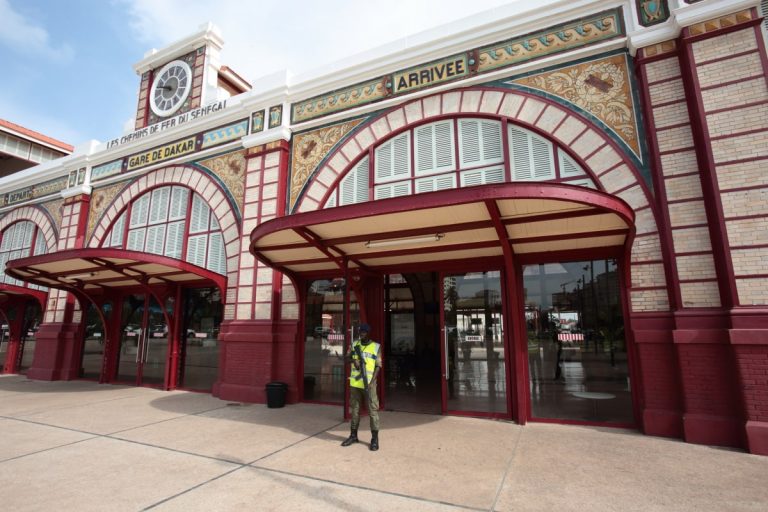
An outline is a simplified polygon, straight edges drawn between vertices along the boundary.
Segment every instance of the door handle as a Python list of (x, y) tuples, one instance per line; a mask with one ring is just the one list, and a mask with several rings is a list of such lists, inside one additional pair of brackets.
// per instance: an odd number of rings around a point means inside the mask
[(140, 362), (141, 358), (142, 350), (143, 342), (142, 344), (143, 329), (138, 329), (137, 336), (136, 356), (135, 361), (137, 365)]

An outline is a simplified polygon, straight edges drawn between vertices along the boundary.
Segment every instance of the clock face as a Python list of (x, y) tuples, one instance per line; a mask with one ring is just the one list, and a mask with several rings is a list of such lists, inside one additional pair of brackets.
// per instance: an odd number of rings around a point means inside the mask
[(167, 64), (157, 73), (150, 92), (150, 106), (152, 111), (157, 115), (163, 117), (169, 116), (178, 110), (188, 96), (191, 90), (191, 69), (189, 65), (183, 61), (177, 60)]

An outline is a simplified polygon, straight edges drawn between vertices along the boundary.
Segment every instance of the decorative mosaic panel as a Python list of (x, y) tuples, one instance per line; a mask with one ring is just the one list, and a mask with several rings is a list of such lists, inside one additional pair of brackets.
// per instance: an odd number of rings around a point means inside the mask
[(664, 22), (669, 18), (669, 13), (668, 2), (665, 0), (636, 0), (636, 5), (640, 24), (645, 27)]
[(751, 9), (747, 9), (739, 12), (693, 25), (689, 27), (689, 34), (693, 36), (702, 34), (725, 28), (749, 21), (753, 19), (753, 13)]
[(102, 216), (105, 211), (112, 203), (117, 194), (123, 189), (127, 182), (126, 181), (93, 190), (91, 197), (87, 229), (86, 240), (90, 240), (97, 222)]
[(573, 104), (596, 117), (606, 125), (642, 160), (636, 114), (631, 90), (629, 62), (625, 53), (613, 56), (528, 76), (508, 82), (544, 92)]
[(510, 66), (622, 36), (625, 32), (621, 9), (613, 9), (583, 19), (552, 27), (538, 32), (449, 56), (434, 62), (413, 67), (302, 101), (292, 105), (292, 123), (298, 123), (381, 100), (394, 95), (404, 94), (421, 89)]
[(270, 107), (269, 112), (269, 119), (268, 128), (274, 128), (282, 124), (282, 112), (283, 108), (281, 104), (276, 106)]
[(246, 119), (227, 126), (221, 127), (203, 134), (202, 149), (221, 144), (240, 138), (248, 134), (248, 120)]
[(378, 78), (354, 86), (294, 104), (292, 108), (292, 122), (297, 123), (323, 116), (339, 111), (345, 110), (380, 100), (388, 96), (388, 91), (385, 86), (385, 80)]
[(291, 168), (291, 178), (289, 202), (292, 208), (306, 182), (321, 161), (328, 155), (331, 150), (344, 136), (361, 123), (363, 119), (333, 125), (293, 136), (293, 146)]
[(107, 163), (92, 168), (91, 173), (91, 180), (92, 182), (100, 180), (119, 173), (121, 172), (123, 160), (119, 159), (112, 162)]
[(53, 221), (55, 227), (57, 231), (61, 231), (62, 215), (62, 208), (64, 203), (64, 199), (55, 199), (38, 205), (47, 210)]
[(220, 178), (233, 197), (237, 206), (242, 210), (244, 201), (244, 188), (246, 164), (245, 156), (247, 152), (244, 150), (234, 152), (220, 155), (210, 159), (198, 162), (198, 165), (204, 166)]
[(251, 119), (251, 133), (257, 133), (263, 131), (264, 127), (264, 110), (253, 113)]
[(609, 11), (598, 14), (588, 19), (581, 20), (526, 36), (513, 39), (484, 48), (479, 50), (479, 71), (484, 72), (523, 62), (609, 39), (623, 34), (623, 22), (620, 11)]
[(1, 202), (1, 206), (6, 206), (19, 203), (41, 197), (57, 193), (66, 188), (68, 183), (68, 176), (63, 176), (45, 182), (20, 189), (14, 191), (3, 195)]

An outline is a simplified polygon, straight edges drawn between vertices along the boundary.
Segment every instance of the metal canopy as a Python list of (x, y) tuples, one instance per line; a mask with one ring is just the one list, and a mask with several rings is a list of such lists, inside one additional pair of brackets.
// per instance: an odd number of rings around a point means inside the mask
[(47, 292), (9, 284), (0, 284), (0, 302), (4, 302), (9, 299), (23, 297), (34, 299), (38, 301), (42, 307), (44, 307), (47, 295)]
[(259, 260), (276, 269), (293, 274), (305, 274), (357, 267), (372, 269), (417, 263), (441, 262), (502, 256), (505, 243), (517, 255), (572, 251), (599, 248), (622, 248), (634, 229), (634, 212), (622, 200), (604, 193), (580, 187), (542, 183), (515, 183), (457, 189), (368, 202), (277, 218), (260, 225), (252, 231), (250, 251)]
[(140, 285), (167, 284), (182, 284), (200, 281), (209, 281), (216, 285), (223, 293), (226, 288), (226, 277), (183, 261), (157, 255), (119, 249), (75, 249), (8, 261), (5, 272), (17, 279), (53, 288), (82, 292), (89, 294), (102, 290), (112, 290)]

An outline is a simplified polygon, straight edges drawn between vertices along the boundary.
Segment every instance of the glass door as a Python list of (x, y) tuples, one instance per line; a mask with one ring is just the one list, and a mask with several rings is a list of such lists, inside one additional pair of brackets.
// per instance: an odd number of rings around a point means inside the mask
[(143, 294), (132, 294), (123, 298), (121, 311), (120, 342), (117, 381), (134, 383), (138, 385), (163, 385), (165, 378), (165, 371), (168, 340), (168, 328), (162, 309), (153, 297), (148, 297)]
[(467, 413), (504, 416), (508, 415), (504, 333), (504, 318), (502, 306), (502, 287), (500, 271), (447, 274), (442, 276), (443, 371), (444, 407), (447, 412)]

